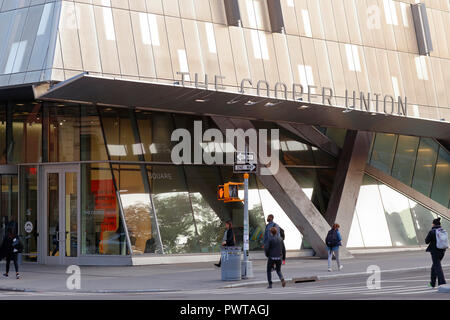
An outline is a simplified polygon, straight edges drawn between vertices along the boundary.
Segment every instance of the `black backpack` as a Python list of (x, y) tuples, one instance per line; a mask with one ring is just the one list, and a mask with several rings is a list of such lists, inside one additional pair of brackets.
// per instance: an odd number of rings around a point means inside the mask
[(285, 236), (284, 229), (283, 229), (280, 227), (279, 226), (280, 232), (280, 236), (284, 242), (285, 239)]
[(327, 247), (331, 248), (335, 247), (339, 245), (339, 241), (337, 233), (337, 230), (332, 229), (328, 232), (325, 242), (327, 246)]

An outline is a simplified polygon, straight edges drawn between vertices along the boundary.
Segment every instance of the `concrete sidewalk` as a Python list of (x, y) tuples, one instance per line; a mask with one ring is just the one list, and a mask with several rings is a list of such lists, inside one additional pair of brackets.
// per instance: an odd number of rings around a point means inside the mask
[[(113, 267), (95, 266), (81, 266), (81, 292), (105, 293), (112, 292), (155, 292), (226, 288), (241, 286), (266, 286), (266, 260), (257, 260), (253, 261), (254, 277), (246, 280), (226, 282), (221, 280), (221, 271), (210, 263), (197, 263), (170, 265)], [(286, 281), (299, 281), (307, 279), (315, 279), (320, 280), (338, 277), (347, 277), (359, 274), (366, 274), (367, 267), (373, 265), (379, 266), (382, 272), (398, 272), (404, 270), (423, 270), (424, 275), (428, 275), (431, 267), (431, 259), (429, 254), (424, 252), (405, 252), (401, 253), (366, 254), (356, 255), (354, 259), (349, 259), (342, 262), (344, 266), (343, 271), (327, 272), (327, 260), (319, 259), (314, 257), (293, 259), (288, 260), (282, 268)], [(66, 286), (66, 282), (70, 274), (66, 274), (66, 266), (49, 266), (33, 264), (22, 264), (20, 272), (21, 276), (19, 280), (15, 279), (14, 268), (11, 264), (10, 278), (0, 277), (0, 290), (35, 292), (62, 292), (69, 291)], [(450, 267), (450, 259), (447, 254), (442, 263), (444, 267)], [(5, 268), (4, 261), (0, 266), (2, 273), (4, 273)], [(336, 264), (334, 260), (332, 265), (336, 270)], [(277, 278), (274, 272), (273, 279)]]

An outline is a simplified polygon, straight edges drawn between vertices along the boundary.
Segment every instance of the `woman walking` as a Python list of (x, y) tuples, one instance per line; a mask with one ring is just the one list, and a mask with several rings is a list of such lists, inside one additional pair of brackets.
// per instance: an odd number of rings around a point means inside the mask
[(341, 246), (342, 237), (339, 231), (340, 225), (338, 224), (334, 224), (332, 228), (328, 233), (326, 239), (326, 244), (328, 248), (328, 271), (331, 272), (332, 270), (332, 259), (333, 253), (335, 257), (337, 262), (338, 270), (342, 270), (343, 266), (340, 264), (339, 255), (339, 246)]
[[(225, 226), (226, 226), (226, 230), (223, 237), (221, 245), (225, 247), (231, 246), (235, 246), (235, 239), (232, 227), (232, 223), (230, 219), (229, 221), (226, 221)], [(220, 268), (221, 266), (221, 258), (218, 264), (215, 264), (215, 266)]]
[(19, 271), (17, 258), (18, 254), (22, 251), (22, 246), (18, 237), (14, 233), (13, 229), (8, 229), (8, 234), (3, 243), (1, 252), (3, 252), (6, 257), (6, 273), (2, 274), (6, 277), (8, 277), (9, 270), (10, 268), (10, 264), (11, 260), (13, 261), (16, 273), (16, 279), (19, 279)]

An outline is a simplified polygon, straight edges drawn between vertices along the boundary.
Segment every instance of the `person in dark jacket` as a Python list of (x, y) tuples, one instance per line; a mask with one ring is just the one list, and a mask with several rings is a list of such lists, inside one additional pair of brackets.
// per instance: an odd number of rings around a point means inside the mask
[(277, 235), (280, 235), (280, 227), (272, 220), (274, 220), (274, 216), (271, 214), (269, 214), (267, 218), (267, 222), (268, 222), (266, 226), (264, 235), (263, 240), (263, 247), (267, 246), (269, 239), (271, 236), (270, 230), (273, 226), (274, 227), (277, 229)]
[(9, 228), (7, 232), (9, 234), (8, 235), (5, 239), (2, 245), (2, 250), (1, 250), (4, 254), (6, 258), (6, 273), (2, 274), (6, 277), (8, 277), (11, 259), (13, 261), (16, 273), (16, 278), (19, 279), (19, 271), (17, 258), (18, 254), (20, 251), (20, 243), (19, 239), (15, 234), (13, 230)]
[[(226, 224), (226, 230), (223, 237), (221, 245), (225, 247), (230, 246), (235, 246), (235, 240), (234, 233), (232, 227), (232, 222), (230, 221), (226, 221), (225, 226)], [(221, 258), (218, 264), (214, 264), (216, 265), (214, 266), (221, 267)]]
[(278, 276), (280, 279), (283, 287), (285, 287), (286, 283), (283, 276), (281, 272), (282, 248), (283, 246), (281, 237), (277, 236), (277, 232), (278, 232), (276, 227), (272, 227), (270, 230), (271, 236), (268, 241), (265, 247), (265, 254), (268, 259), (267, 264), (267, 277), (269, 285), (268, 288), (272, 288), (272, 269), (274, 265)]
[(434, 288), (436, 285), (436, 278), (437, 278), (439, 286), (447, 283), (446, 282), (442, 268), (441, 262), (445, 254), (446, 249), (440, 249), (436, 247), (436, 229), (441, 228), (441, 221), (440, 223), (441, 217), (433, 220), (432, 228), (429, 232), (425, 240), (425, 244), (429, 244), (425, 252), (430, 252), (432, 260), (431, 275), (431, 280), (429, 286)]

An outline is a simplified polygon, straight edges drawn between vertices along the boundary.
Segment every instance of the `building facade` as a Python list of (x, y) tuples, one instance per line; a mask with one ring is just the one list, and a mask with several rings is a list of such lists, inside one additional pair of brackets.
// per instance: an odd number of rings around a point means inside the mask
[[(248, 146), (258, 159), (258, 172), (251, 175), (249, 188), (250, 254), (261, 252), (266, 216), (272, 213), (286, 234), (286, 246), (292, 255), (304, 250), (323, 257), (326, 253), (324, 239), (332, 222), (340, 223), (345, 255), (357, 249), (419, 249), (435, 217), (442, 216), (444, 228), (450, 229), (450, 32), (450, 0), (371, 0), (0, 0), (0, 174), (2, 195), (0, 201), (2, 235), (8, 227), (15, 228), (25, 245), (23, 259), (40, 263), (81, 264), (136, 264), (217, 259), (226, 220), (233, 220), (238, 244), (243, 242), (243, 203), (224, 203), (216, 199), (216, 187), (228, 181), (242, 182), (242, 174), (234, 173), (230, 160), (240, 148), (234, 141), (256, 136), (256, 144)], [(233, 130), (232, 142), (223, 140), (229, 130)]]

